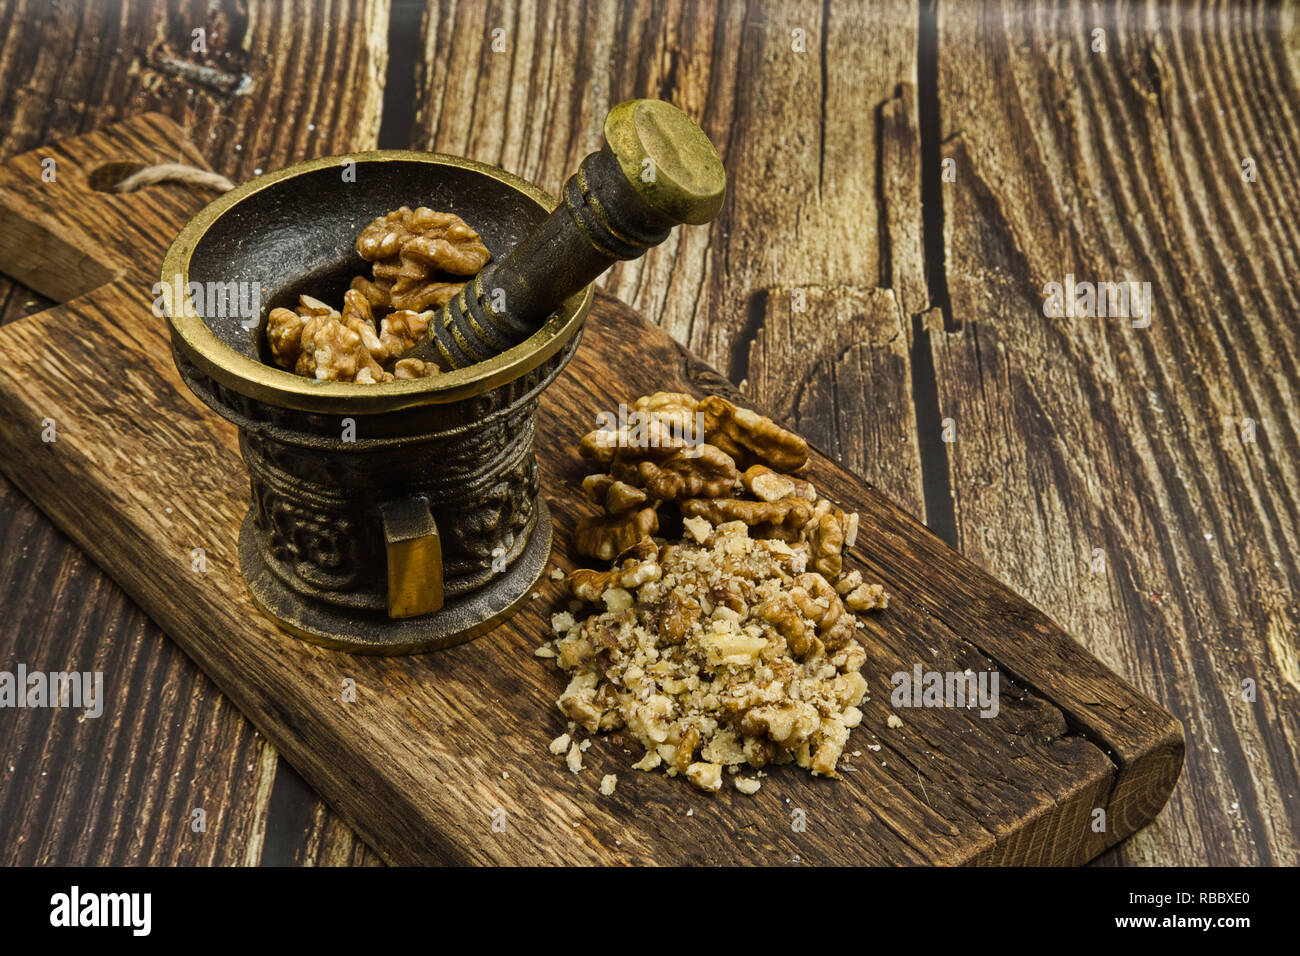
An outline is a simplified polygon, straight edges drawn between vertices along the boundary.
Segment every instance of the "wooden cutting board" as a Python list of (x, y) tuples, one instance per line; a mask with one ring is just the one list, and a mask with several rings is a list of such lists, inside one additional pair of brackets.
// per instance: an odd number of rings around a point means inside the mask
[[(957, 553), (861, 480), (814, 453), (808, 475), (821, 490), (862, 516), (853, 562), (892, 594), (889, 610), (864, 617), (870, 691), (841, 781), (815, 779), (791, 766), (772, 770), (757, 795), (699, 793), (682, 780), (628, 769), (640, 750), (617, 735), (596, 740), (576, 776), (545, 748), (566, 724), (553, 704), (566, 680), (532, 650), (549, 635), (549, 615), (568, 603), (561, 584), (546, 578), (538, 598), (484, 638), (446, 652), (409, 658), (366, 658), (327, 651), (287, 637), (256, 611), (238, 572), (235, 542), (249, 492), (233, 429), (184, 389), (170, 359), (166, 325), (150, 309), (164, 249), (211, 194), (169, 184), (122, 197), (94, 189), (139, 165), (171, 160), (207, 165), (172, 120), (152, 114), (13, 159), (0, 168), (0, 270), (65, 304), (0, 328), (0, 468), (134, 597), (365, 840), (392, 863), (1078, 864), (1150, 821), (1166, 801), (1182, 766), (1182, 727), (1169, 713), (1119, 679), (1041, 613)], [(538, 451), (556, 529), (555, 566), (574, 567), (568, 541), (582, 514), (576, 442), (602, 410), (658, 388), (735, 395), (730, 385), (630, 308), (603, 294), (595, 301), (577, 357), (541, 402)], [(890, 675), (919, 665), (926, 671), (999, 670), (1002, 694), (996, 718), (957, 708), (892, 709)], [(606, 772), (620, 776), (612, 797), (597, 793)], [(206, 572), (193, 571), (195, 548), (206, 554)]]

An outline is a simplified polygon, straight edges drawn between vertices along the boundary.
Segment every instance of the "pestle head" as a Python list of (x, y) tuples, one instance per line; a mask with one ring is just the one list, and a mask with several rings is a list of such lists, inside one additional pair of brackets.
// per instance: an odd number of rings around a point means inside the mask
[(721, 159), (707, 135), (681, 110), (662, 100), (641, 99), (626, 101), (614, 107), (607, 116), (604, 126), (605, 139), (629, 182), (648, 206), (676, 222), (697, 225), (709, 222), (716, 216), (724, 200), (726, 178)]

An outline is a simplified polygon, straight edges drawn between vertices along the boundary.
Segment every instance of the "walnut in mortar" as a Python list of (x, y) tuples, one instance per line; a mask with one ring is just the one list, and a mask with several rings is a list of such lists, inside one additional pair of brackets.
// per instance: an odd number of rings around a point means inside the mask
[(426, 336), (433, 309), (446, 303), (464, 284), (446, 280), (446, 275), (474, 275), (488, 261), (489, 253), (478, 234), (455, 214), (405, 206), (372, 221), (360, 234), (355, 245), (363, 258), (372, 263), (372, 277), (356, 276), (345, 293), (342, 313), (310, 296), (302, 296), (296, 309), (273, 308), (268, 318), (265, 339), (273, 360), (279, 366), (318, 380), (366, 383), (403, 381), (438, 374), (436, 364), (399, 357)]
[(459, 276), (473, 276), (486, 264), (490, 255), (479, 235), (457, 215), (421, 207), (414, 210), (404, 206), (371, 222), (358, 236), (356, 247), (362, 258), (372, 263), (373, 281), (360, 277), (353, 281), (352, 289), (367, 297), (372, 306), (419, 312), (444, 305), (462, 288), (463, 283), (445, 281), (436, 277), (438, 272)]
[(280, 308), (273, 309), (268, 317), (267, 340), (276, 363), (301, 375), (323, 380), (353, 381), (358, 379), (379, 381), (384, 373), (367, 345), (379, 343), (370, 326), (370, 337), (365, 336), (364, 321), (355, 314), (349, 315), (347, 325), (342, 315), (310, 296), (301, 296), (297, 311)]

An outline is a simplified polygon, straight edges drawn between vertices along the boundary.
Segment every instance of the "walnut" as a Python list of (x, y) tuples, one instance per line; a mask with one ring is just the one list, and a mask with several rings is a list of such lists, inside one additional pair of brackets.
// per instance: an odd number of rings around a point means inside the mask
[(386, 361), (391, 356), (377, 333), (373, 311), (367, 299), (359, 292), (349, 289), (344, 296), (344, 305), (340, 318), (343, 325), (360, 336), (364, 346), (378, 365)]
[(683, 449), (693, 449), (702, 444), (692, 433), (685, 433), (665, 421), (656, 418), (642, 419), (629, 419), (628, 424), (617, 429), (596, 429), (584, 436), (579, 443), (579, 451), (582, 456), (607, 464), (615, 460), (664, 459)]
[(428, 325), (434, 315), (432, 311), (416, 312), (408, 310), (399, 310), (391, 313), (382, 320), (378, 339), (383, 351), (384, 359), (396, 358), (422, 340), (427, 333)]
[(753, 537), (774, 539), (790, 542), (800, 541), (800, 531), (813, 514), (814, 507), (804, 499), (786, 498), (771, 502), (726, 498), (690, 498), (681, 503), (682, 515), (690, 517), (701, 517), (716, 525), (730, 521), (741, 521), (750, 528)]
[(695, 449), (676, 451), (663, 461), (643, 460), (624, 460), (621, 456), (614, 459), (611, 474), (613, 478), (644, 490), (652, 498), (662, 501), (671, 501), (702, 496), (715, 497), (726, 494), (734, 488), (739, 477), (734, 461), (727, 455), (712, 445), (704, 444)]
[(804, 531), (810, 547), (812, 567), (831, 580), (837, 580), (843, 568), (842, 552), (850, 533), (856, 536), (857, 520), (856, 512), (850, 516), (823, 499), (817, 503), (815, 510)]
[(315, 315), (305, 321), (300, 337), (301, 351), (294, 368), (298, 375), (313, 376), (318, 380), (335, 381), (353, 381), (362, 370), (375, 381), (381, 380), (384, 373), (365, 346), (361, 334), (345, 326), (333, 315)]
[(801, 437), (778, 426), (771, 420), (748, 409), (739, 408), (730, 402), (717, 396), (709, 396), (699, 403), (698, 410), (704, 414), (705, 439), (725, 451), (744, 467), (754, 464), (764, 464), (783, 472), (796, 471), (806, 463), (808, 456), (808, 445)]
[(357, 276), (350, 282), (350, 290), (355, 291), (362, 295), (373, 309), (391, 307), (391, 283), (376, 283), (363, 276)]
[(642, 540), (658, 531), (658, 515), (653, 507), (645, 508), (616, 515), (601, 515), (582, 519), (575, 528), (574, 537), (576, 548), (579, 554), (608, 561), (613, 559)]
[(427, 310), (439, 309), (456, 296), (463, 287), (463, 283), (436, 282), (414, 285), (405, 289), (400, 281), (394, 284), (390, 299), (394, 308), (419, 312)]
[(677, 770), (682, 773), (686, 773), (693, 762), (695, 753), (700, 746), (701, 740), (699, 731), (693, 726), (686, 729), (681, 735), (674, 761)]
[(608, 514), (617, 515), (638, 508), (646, 504), (648, 497), (644, 490), (614, 479), (610, 475), (594, 474), (584, 478), (582, 485), (585, 494), (592, 502), (603, 506)]
[(421, 360), (417, 358), (404, 358), (398, 360), (394, 365), (391, 374), (396, 381), (410, 380), (425, 377), (430, 377), (439, 373), (439, 367), (434, 363)]
[(792, 654), (799, 657), (805, 656), (812, 647), (812, 637), (809, 627), (792, 595), (787, 592), (782, 592), (759, 604), (754, 610), (754, 615), (772, 625), (779, 634), (784, 637)]
[[(432, 376), (440, 371), (434, 363), (399, 358), (426, 336), (432, 308), (445, 304), (464, 284), (437, 277), (435, 271), (472, 276), (486, 263), (490, 255), (477, 233), (455, 214), (402, 207), (369, 223), (357, 238), (357, 251), (372, 264), (372, 277), (356, 276), (344, 294), (342, 312), (315, 298), (301, 295), (297, 309), (273, 309), (268, 317), (266, 333), (268, 348), (276, 365), (319, 379), (368, 383), (401, 381)], [(357, 355), (358, 344), (368, 355)]]
[(820, 573), (804, 573), (797, 577), (789, 593), (802, 614), (814, 623), (821, 639), (827, 650), (837, 651), (854, 639), (855, 623), (835, 589)]
[(269, 313), (266, 330), (267, 343), (273, 358), (277, 364), (284, 368), (290, 369), (294, 368), (301, 354), (301, 333), (306, 322), (306, 318), (286, 308), (275, 308)]
[(663, 643), (668, 646), (679, 645), (684, 641), (688, 633), (700, 620), (703, 611), (699, 603), (690, 597), (673, 592), (664, 602), (660, 610), (659, 623), (659, 632)]
[(296, 310), (302, 317), (321, 316), (330, 316), (339, 317), (339, 313), (326, 303), (307, 295), (299, 295), (299, 305)]
[(860, 611), (887, 608), (888, 598), (883, 586), (876, 584), (867, 584), (863, 582), (861, 572), (855, 569), (843, 575), (835, 584), (836, 591), (841, 595), (845, 607), (852, 611)]
[(760, 500), (769, 502), (792, 497), (804, 499), (811, 502), (817, 500), (816, 492), (811, 482), (789, 475), (779, 473), (763, 465), (752, 465), (744, 471), (741, 477), (744, 488)]
[(702, 416), (697, 418), (698, 402), (689, 394), (670, 392), (656, 392), (651, 395), (638, 398), (634, 404), (635, 411), (668, 428), (688, 444), (698, 444), (704, 441)]
[(821, 718), (816, 708), (803, 701), (787, 699), (778, 703), (759, 706), (748, 711), (740, 723), (740, 729), (747, 734), (757, 736), (761, 735), (788, 748), (796, 746), (809, 738), (821, 725)]
[(720, 764), (706, 762), (692, 763), (687, 768), (684, 775), (699, 789), (712, 792), (718, 791), (722, 785), (722, 769)]
[(372, 262), (374, 282), (353, 285), (376, 305), (387, 305), (397, 309), (419, 311), (442, 306), (458, 292), (463, 283), (441, 281), (433, 277), (437, 271), (464, 276), (475, 275), (491, 256), (478, 234), (456, 215), (420, 207), (413, 211), (404, 206), (371, 222), (358, 236), (356, 247), (362, 258)]
[(662, 572), (658, 560), (657, 550), (648, 539), (642, 539), (642, 543), (650, 543), (649, 556), (636, 553), (637, 547), (633, 548), (633, 554), (618, 567), (604, 572), (587, 569), (577, 569), (568, 576), (568, 584), (571, 592), (576, 598), (593, 603), (600, 600), (606, 591), (612, 588), (632, 590), (651, 581), (659, 580)]
[(694, 412), (697, 408), (699, 403), (694, 397), (686, 393), (661, 391), (637, 399), (633, 406), (636, 410), (655, 413), (664, 412), (676, 413), (680, 411)]

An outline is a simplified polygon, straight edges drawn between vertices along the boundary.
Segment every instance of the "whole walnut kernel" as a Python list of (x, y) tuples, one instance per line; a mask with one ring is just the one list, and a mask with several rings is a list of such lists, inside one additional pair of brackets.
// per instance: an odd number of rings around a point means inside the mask
[(575, 528), (574, 538), (577, 551), (581, 555), (609, 561), (658, 531), (658, 515), (653, 506), (616, 515), (604, 514), (582, 519)]
[(707, 441), (719, 447), (744, 467), (754, 464), (763, 464), (783, 472), (795, 472), (808, 461), (808, 445), (801, 437), (778, 426), (775, 422), (748, 409), (740, 408), (728, 401), (717, 396), (709, 396), (699, 403), (698, 410), (704, 414), (705, 436)]
[(360, 336), (364, 346), (377, 364), (381, 364), (389, 359), (389, 353), (376, 332), (375, 320), (370, 304), (359, 292), (349, 289), (344, 296), (344, 305), (341, 317), (343, 325)]
[(633, 407), (636, 412), (650, 416), (652, 420), (671, 427), (676, 434), (683, 437), (687, 442), (696, 443), (704, 441), (704, 434), (698, 434), (696, 414), (699, 403), (689, 394), (670, 392), (656, 392), (651, 395), (638, 398)]
[(857, 513), (846, 515), (842, 510), (833, 507), (824, 499), (816, 504), (816, 509), (805, 530), (811, 553), (812, 567), (833, 581), (838, 580), (843, 568), (842, 554), (844, 547), (851, 546), (852, 537), (856, 535)]
[(355, 291), (364, 296), (373, 309), (386, 308), (391, 307), (391, 300), (390, 296), (392, 283), (377, 283), (363, 276), (357, 276), (350, 282), (350, 290)]
[(360, 334), (344, 325), (335, 316), (317, 316), (307, 319), (301, 334), (301, 352), (295, 366), (296, 373), (325, 381), (353, 381), (362, 370), (375, 381), (382, 380), (383, 370), (370, 354)]
[(620, 453), (613, 462), (611, 472), (613, 478), (644, 490), (652, 498), (661, 501), (672, 501), (700, 496), (713, 497), (729, 493), (737, 484), (739, 477), (734, 461), (717, 447), (703, 443), (697, 449), (676, 451), (662, 461), (624, 459)]
[(301, 354), (301, 334), (307, 319), (286, 308), (275, 308), (269, 313), (266, 330), (267, 343), (275, 362), (282, 367), (291, 369), (295, 367)]
[(362, 258), (371, 262), (374, 281), (354, 286), (377, 305), (383, 304), (397, 309), (420, 311), (445, 305), (464, 285), (434, 278), (436, 272), (467, 276), (476, 274), (491, 256), (477, 233), (456, 215), (420, 207), (415, 210), (405, 206), (371, 222), (358, 236), (356, 247)]
[(429, 322), (435, 314), (431, 312), (419, 313), (407, 310), (399, 310), (389, 314), (381, 321), (378, 340), (382, 347), (386, 359), (396, 358), (422, 340), (427, 333)]
[(749, 527), (754, 537), (773, 538), (791, 543), (800, 540), (800, 531), (813, 514), (814, 508), (808, 501), (796, 498), (785, 498), (774, 501), (753, 501), (731, 498), (693, 498), (682, 501), (681, 508), (683, 516), (704, 518), (714, 525), (739, 520)]
[(645, 459), (663, 459), (671, 457), (677, 452), (701, 444), (695, 437), (694, 432), (684, 432), (665, 420), (652, 417), (632, 423), (619, 429), (596, 429), (584, 436), (579, 443), (579, 452), (584, 457), (608, 464), (616, 458), (626, 461)]
[[(489, 253), (476, 232), (454, 213), (438, 212), (423, 206), (413, 210), (406, 206), (402, 207), (374, 220), (361, 231), (356, 241), (357, 252), (367, 261), (376, 262), (397, 257), (410, 247), (415, 255), (427, 262), (432, 262), (440, 256), (447, 256), (447, 263), (458, 268), (449, 268), (438, 262), (437, 267), (456, 274), (469, 275), (477, 272), (488, 259)], [(442, 241), (454, 254), (440, 253), (433, 245)]]
[(615, 479), (605, 474), (592, 474), (583, 479), (582, 485), (584, 493), (589, 500), (604, 507), (607, 513), (612, 515), (619, 514), (644, 506), (648, 500), (648, 496), (644, 490)]

